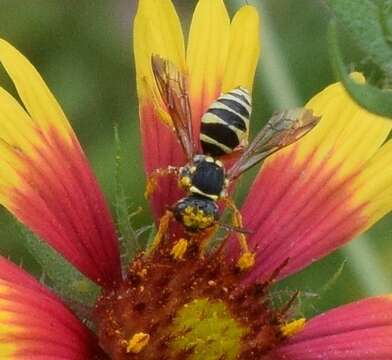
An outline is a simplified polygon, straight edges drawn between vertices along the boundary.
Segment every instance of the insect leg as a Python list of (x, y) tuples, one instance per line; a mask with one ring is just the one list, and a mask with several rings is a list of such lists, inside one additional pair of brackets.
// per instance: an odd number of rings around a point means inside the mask
[(153, 240), (151, 245), (147, 250), (147, 255), (151, 254), (159, 245), (167, 232), (168, 229), (171, 221), (174, 217), (173, 211), (167, 210), (164, 215), (160, 218), (158, 230)]
[(165, 176), (173, 175), (178, 176), (179, 172), (179, 168), (171, 166), (166, 167), (168, 168), (161, 169), (163, 168), (156, 169), (152, 171), (147, 180), (146, 189), (144, 193), (145, 199), (149, 199), (156, 189), (158, 185), (158, 179)]
[[(246, 236), (243, 232), (235, 232), (238, 239), (242, 254), (237, 262), (237, 267), (241, 270), (245, 270), (253, 266), (255, 261), (255, 253), (252, 253), (249, 249)], [(227, 197), (224, 200), (226, 204), (233, 212), (232, 221), (234, 226), (241, 229), (243, 228), (243, 223), (242, 216), (240, 212), (235, 204), (231, 198)]]

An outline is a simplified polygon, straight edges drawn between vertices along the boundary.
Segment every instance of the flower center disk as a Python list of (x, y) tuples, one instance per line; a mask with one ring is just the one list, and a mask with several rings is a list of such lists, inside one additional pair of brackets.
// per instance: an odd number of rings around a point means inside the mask
[(269, 284), (255, 284), (245, 287), (238, 286), (242, 274), (234, 264), (229, 264), (216, 253), (200, 255), (199, 245), (190, 243), (185, 249), (185, 253), (178, 257), (177, 251), (173, 251), (173, 245), (169, 246), (162, 244), (150, 254), (139, 254), (129, 266), (126, 279), (114, 289), (104, 292), (96, 304), (95, 317), (101, 346), (112, 359), (192, 359), (197, 360), (230, 359), (257, 359), (268, 352), (285, 338), (280, 328), (285, 321), (284, 315), (270, 306), (267, 299)]

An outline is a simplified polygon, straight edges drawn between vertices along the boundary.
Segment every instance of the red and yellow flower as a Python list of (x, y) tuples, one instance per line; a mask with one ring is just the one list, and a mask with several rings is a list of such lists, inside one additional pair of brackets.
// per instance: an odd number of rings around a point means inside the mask
[[(23, 106), (4, 90), (0, 90), (0, 202), (22, 222), (61, 254), (82, 273), (102, 288), (92, 315), (95, 326), (87, 327), (60, 298), (6, 259), (0, 259), (0, 357), (6, 359), (283, 359), (287, 360), (390, 359), (392, 355), (392, 297), (388, 295), (367, 299), (329, 311), (310, 320), (290, 318), (290, 312), (272, 307), (268, 298), (271, 282), (294, 273), (337, 248), (368, 228), (392, 209), (392, 171), (387, 170), (392, 158), (392, 144), (387, 139), (392, 123), (362, 109), (351, 100), (339, 83), (330, 85), (305, 105), (321, 117), (320, 124), (302, 139), (271, 157), (263, 164), (241, 209), (250, 248), (256, 255), (256, 263), (249, 269), (240, 273), (235, 265), (240, 255), (234, 236), (227, 238), (218, 251), (201, 256), (198, 244), (185, 242), (169, 233), (161, 233), (158, 247), (136, 256), (123, 275), (115, 229), (106, 204), (74, 133), (59, 105), (33, 66), (12, 45), (0, 40), (0, 61), (15, 84)], [(158, 54), (174, 63), (189, 75), (189, 88), (196, 140), (201, 116), (210, 103), (222, 92), (241, 85), (251, 90), (259, 52), (259, 23), (257, 11), (251, 6), (243, 6), (230, 21), (222, 0), (200, 0), (194, 13), (186, 52), (179, 20), (170, 0), (139, 0), (135, 23), (134, 39), (138, 90), (146, 172), (172, 165), (183, 165), (185, 160), (175, 136), (165, 124), (171, 121), (159, 103), (151, 68), (151, 55)], [(165, 207), (172, 205), (181, 195), (174, 181), (163, 179), (152, 200), (155, 219), (159, 220)]]

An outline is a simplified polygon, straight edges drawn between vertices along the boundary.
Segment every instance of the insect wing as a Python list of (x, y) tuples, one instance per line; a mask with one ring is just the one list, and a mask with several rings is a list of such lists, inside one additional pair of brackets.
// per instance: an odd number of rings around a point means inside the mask
[(304, 108), (295, 108), (297, 109), (286, 110), (273, 115), (267, 123), (251, 143), (245, 150), (239, 158), (228, 171), (227, 176), (229, 180), (235, 179), (248, 169), (254, 166), (266, 158), (273, 153), (297, 141), (315, 127), (321, 118), (314, 115), (312, 111)]
[(179, 140), (188, 159), (191, 161), (195, 152), (195, 146), (193, 141), (192, 120), (191, 109), (189, 101), (189, 97), (187, 91), (186, 77), (173, 63), (154, 54), (151, 59), (153, 72), (159, 92), (173, 122), (174, 129)]

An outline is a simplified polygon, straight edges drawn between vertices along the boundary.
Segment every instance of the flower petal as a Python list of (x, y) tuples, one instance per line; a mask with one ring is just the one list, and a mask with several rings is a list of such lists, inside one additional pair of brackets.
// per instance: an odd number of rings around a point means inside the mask
[(224, 77), (222, 91), (226, 92), (240, 86), (244, 87), (252, 92), (253, 83), (260, 52), (260, 31), (259, 16), (256, 8), (248, 5), (242, 7), (233, 18), (230, 29), (230, 42), (227, 62)]
[(367, 162), (363, 170), (358, 176), (355, 182), (357, 201), (368, 203), (365, 212), (369, 220), (367, 226), (367, 228), (377, 221), (391, 210), (392, 198), (392, 171), (388, 171), (389, 167), (392, 162), (392, 141), (388, 140), (377, 152), (374, 157)]
[(59, 299), (21, 269), (4, 259), (0, 257), (0, 359), (71, 359), (76, 360), (91, 359), (100, 352), (95, 337), (64, 305)]
[(136, 73), (139, 100), (142, 105), (145, 101), (149, 103), (152, 100), (148, 98), (150, 94), (145, 92), (147, 83), (149, 87), (156, 88), (155, 82), (151, 66), (151, 55), (158, 55), (172, 62), (184, 70), (185, 64), (185, 50), (183, 36), (179, 19), (171, 0), (139, 0), (137, 12), (134, 22), (134, 37), (133, 35)]
[(118, 246), (114, 227), (107, 206), (76, 137), (58, 104), (35, 69), (23, 55), (5, 41), (0, 41), (0, 61), (5, 67), (15, 84), (29, 114), (23, 109), (15, 99), (4, 90), (0, 88), (0, 202), (20, 220), (51, 245), (88, 277), (102, 285), (109, 286), (120, 278), (120, 266)]
[[(306, 106), (323, 117), (316, 128), (295, 144), (279, 152), (266, 161), (256, 179), (242, 209), (245, 227), (253, 232), (249, 239), (250, 245), (256, 252), (256, 263), (247, 280), (264, 279), (288, 259), (288, 264), (282, 270), (279, 276), (283, 277), (299, 270), (345, 243), (370, 226), (379, 217), (371, 217), (368, 212), (374, 207), (375, 195), (392, 186), (392, 175), (386, 170), (380, 174), (376, 187), (361, 172), (371, 174), (366, 168), (385, 156), (375, 154), (387, 136), (391, 128), (390, 121), (367, 112), (354, 103), (348, 96), (340, 84), (333, 84), (312, 99)], [(382, 214), (392, 209), (392, 201), (384, 202)], [(372, 189), (374, 195), (361, 195), (361, 191)], [(237, 252), (232, 242), (231, 251), (232, 256)], [(363, 180), (359, 186), (359, 179)]]
[(51, 128), (55, 127), (67, 141), (72, 141), (73, 132), (66, 118), (64, 113), (54, 97), (35, 68), (31, 65), (29, 61), (5, 40), (0, 39), (0, 61), (9, 75), (12, 79), (17, 89), (19, 95), (26, 109), (34, 121), (42, 131), (47, 141), (51, 141), (49, 134)]
[[(187, 52), (187, 62), (190, 79), (189, 89), (194, 123), (199, 125), (201, 117), (214, 100), (220, 95), (221, 91), (227, 57), (230, 38), (230, 20), (225, 6), (223, 0), (200, 0), (197, 5), (193, 16), (190, 30), (188, 47)], [(198, 137), (199, 130), (196, 128), (195, 135)]]
[[(142, 136), (145, 170), (148, 177), (154, 169), (165, 168), (169, 165), (176, 166), (184, 165), (185, 156), (172, 130), (163, 123), (162, 114), (157, 111), (156, 106), (160, 107), (164, 110), (164, 106), (160, 101), (151, 66), (151, 56), (157, 54), (169, 60), (181, 68), (185, 69), (185, 55), (183, 35), (179, 20), (171, 1), (167, 0), (139, 0), (138, 8), (134, 23), (134, 46), (136, 73), (139, 102), (140, 124)], [(175, 180), (168, 178), (163, 178), (159, 183), (159, 187), (151, 198), (152, 209), (156, 220), (161, 217), (167, 205), (171, 205), (179, 198), (181, 193)], [(152, 100), (152, 93), (156, 99)], [(165, 118), (169, 115), (165, 114)]]
[(386, 360), (392, 358), (392, 297), (375, 297), (337, 308), (314, 318), (309, 321), (301, 332), (291, 338), (273, 354), (271, 358), (278, 360), (288, 359), (293, 360), (309, 360), (318, 359), (331, 360), (356, 359), (364, 360), (369, 359)]

